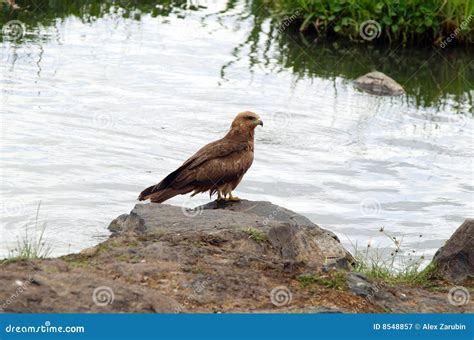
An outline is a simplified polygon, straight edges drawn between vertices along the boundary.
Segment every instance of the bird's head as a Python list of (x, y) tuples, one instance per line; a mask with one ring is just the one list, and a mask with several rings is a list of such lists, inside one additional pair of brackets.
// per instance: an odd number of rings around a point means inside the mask
[(247, 131), (252, 131), (259, 125), (263, 127), (263, 122), (259, 116), (256, 113), (248, 111), (246, 111), (238, 114), (234, 119), (231, 126), (232, 129), (236, 129)]

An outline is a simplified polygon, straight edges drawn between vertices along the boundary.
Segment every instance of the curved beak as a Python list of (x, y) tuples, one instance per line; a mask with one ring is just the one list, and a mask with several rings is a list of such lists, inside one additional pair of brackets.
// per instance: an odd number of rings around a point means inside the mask
[(259, 125), (263, 127), (263, 121), (260, 119), (257, 120), (257, 125)]

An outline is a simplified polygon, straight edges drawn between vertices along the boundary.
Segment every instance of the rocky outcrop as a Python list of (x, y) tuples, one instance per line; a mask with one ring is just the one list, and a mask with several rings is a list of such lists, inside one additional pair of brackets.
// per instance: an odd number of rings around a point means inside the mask
[(377, 95), (388, 96), (394, 96), (401, 95), (405, 93), (403, 87), (394, 80), (381, 72), (373, 71), (357, 78), (354, 82), (355, 87), (360, 90), (366, 92)]
[(112, 222), (109, 227), (113, 234), (108, 240), (92, 248), (56, 259), (20, 261), (8, 261), (0, 264), (0, 312), (133, 312), (183, 313), (202, 312), (255, 312), (342, 313), (395, 312), (473, 312), (472, 303), (456, 306), (448, 303), (446, 286), (433, 292), (419, 287), (382, 285), (358, 273), (348, 273), (345, 269), (353, 259), (341, 245), (334, 234), (317, 226), (306, 218), (291, 211), (267, 202), (242, 201), (237, 203), (218, 204), (214, 202), (191, 210), (165, 204), (139, 204), (128, 214), (121, 215)]
[(435, 275), (455, 283), (462, 283), (469, 279), (474, 279), (474, 219), (466, 219), (464, 223), (459, 227), (443, 247), (438, 250), (433, 259), (435, 271)]
[(57, 259), (26, 262), (22, 261), (8, 264), (0, 270), (0, 312), (17, 313), (102, 313), (118, 312), (139, 313), (174, 313), (180, 309), (180, 305), (172, 299), (158, 292), (142, 286), (119, 281), (97, 275), (88, 271), (84, 268), (76, 268), (65, 261)]
[(306, 267), (316, 269), (333, 264), (346, 267), (351, 260), (350, 254), (342, 247), (336, 235), (319, 227), (308, 219), (291, 211), (267, 202), (252, 202), (244, 200), (237, 202), (218, 203), (214, 202), (190, 210), (166, 204), (137, 204), (129, 215), (122, 215), (112, 222), (109, 228), (113, 233), (120, 233), (131, 231), (143, 234), (169, 234), (191, 237), (197, 237), (203, 234), (212, 235), (216, 240), (222, 238), (227, 243), (234, 243), (237, 250), (241, 247), (241, 252), (245, 255), (246, 250), (253, 242), (245, 240), (260, 239), (261, 255), (266, 251), (280, 261), (286, 262), (288, 266), (304, 262)]

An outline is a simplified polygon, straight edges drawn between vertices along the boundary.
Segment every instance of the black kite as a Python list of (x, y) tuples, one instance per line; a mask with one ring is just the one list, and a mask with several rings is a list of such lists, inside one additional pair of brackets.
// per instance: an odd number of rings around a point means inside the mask
[(229, 131), (223, 138), (206, 145), (198, 151), (178, 168), (167, 176), (159, 183), (149, 187), (140, 193), (139, 200), (149, 199), (153, 202), (161, 203), (177, 195), (193, 192), (191, 196), (208, 191), (211, 195), (218, 193), (218, 199), (238, 200), (237, 197), (232, 196), (232, 192), (240, 182), (246, 172), (252, 164), (254, 153), (254, 131), (257, 125), (263, 126), (263, 122), (258, 115), (252, 112), (247, 111), (238, 114), (232, 123)]

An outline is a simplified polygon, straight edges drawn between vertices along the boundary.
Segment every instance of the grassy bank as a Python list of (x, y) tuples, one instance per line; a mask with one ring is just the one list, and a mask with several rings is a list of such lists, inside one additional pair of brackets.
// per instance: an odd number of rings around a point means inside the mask
[(423, 44), (433, 44), (443, 46), (459, 43), (464, 44), (474, 43), (474, 2), (467, 0), (429, 0), (425, 1), (413, 0), (364, 0), (360, 1), (352, 0), (276, 0), (265, 4), (266, 8), (274, 15), (285, 18), (286, 22), (298, 26), (301, 31), (313, 32), (319, 36), (342, 36), (353, 40), (403, 43), (408, 45)]

